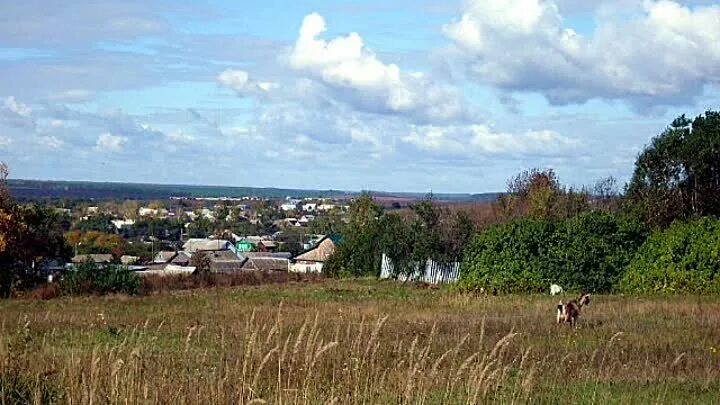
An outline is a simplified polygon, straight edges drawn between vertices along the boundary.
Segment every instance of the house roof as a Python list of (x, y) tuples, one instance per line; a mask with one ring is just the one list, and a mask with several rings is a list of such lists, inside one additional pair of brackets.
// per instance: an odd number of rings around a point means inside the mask
[(243, 264), (242, 268), (246, 270), (275, 271), (287, 271), (289, 266), (289, 261), (287, 258), (267, 257), (248, 257)]
[(219, 239), (189, 239), (183, 246), (183, 250), (189, 253), (194, 253), (198, 251), (219, 251), (226, 250), (230, 249), (231, 243), (225, 240)]
[(293, 260), (300, 261), (325, 262), (336, 249), (336, 239), (339, 243), (339, 238), (335, 236), (326, 236), (321, 239), (318, 242), (315, 246), (297, 255)]
[(190, 255), (184, 252), (177, 252), (177, 254), (168, 262), (176, 265), (181, 264), (188, 264), (190, 261)]
[(93, 262), (98, 264), (102, 263), (104, 264), (112, 262), (113, 258), (112, 254), (91, 254), (87, 255), (77, 255), (72, 258), (72, 263), (77, 263), (75, 264), (84, 263), (90, 260)]
[(242, 252), (242, 256), (250, 258), (269, 257), (273, 258), (288, 259), (292, 258), (292, 253), (288, 252)]
[(166, 263), (170, 261), (176, 256), (177, 252), (173, 251), (161, 251), (156, 254), (154, 261), (156, 263)]
[(243, 269), (243, 263), (248, 259), (241, 258), (239, 257), (231, 251), (218, 251), (210, 254), (208, 256), (210, 260), (210, 271), (215, 272), (229, 272), (238, 271)]

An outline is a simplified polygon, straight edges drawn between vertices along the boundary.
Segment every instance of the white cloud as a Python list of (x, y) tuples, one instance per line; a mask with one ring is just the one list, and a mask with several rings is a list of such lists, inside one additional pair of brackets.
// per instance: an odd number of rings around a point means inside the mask
[(5, 104), (6, 110), (18, 116), (25, 118), (30, 118), (32, 114), (32, 109), (27, 105), (20, 102), (16, 100), (14, 96), (11, 96), (6, 99)]
[(403, 137), (402, 141), (424, 151), (440, 156), (454, 156), (471, 157), (478, 154), (486, 156), (566, 156), (577, 152), (581, 145), (578, 140), (562, 136), (552, 131), (547, 130), (539, 131), (529, 131), (517, 134), (502, 132), (497, 132), (485, 125), (441, 126), (414, 126), (409, 134)]
[(171, 132), (165, 134), (165, 138), (169, 141), (173, 143), (180, 144), (189, 144), (194, 143), (195, 137), (180, 130)]
[(435, 83), (426, 75), (419, 72), (404, 72), (395, 64), (382, 62), (373, 51), (366, 47), (364, 41), (358, 33), (353, 33), (327, 41), (320, 36), (327, 30), (324, 18), (316, 13), (312, 13), (304, 18), (297, 40), (289, 58), (290, 66), (299, 71), (307, 73), (334, 89), (348, 102), (367, 111), (388, 112), (402, 114), (415, 114), (419, 119), (434, 120), (448, 120), (460, 118), (465, 112), (462, 94), (452, 86)]
[(231, 89), (241, 96), (263, 96), (280, 86), (277, 83), (269, 82), (259, 82), (251, 79), (247, 71), (228, 69), (219, 74), (217, 78), (218, 83), (222, 86)]
[[(689, 8), (669, 0), (645, 0), (639, 12), (609, 12), (607, 7), (595, 17), (596, 28), (592, 36), (587, 38), (564, 26), (559, 7), (555, 0), (470, 0), (460, 18), (444, 27), (444, 32), (455, 44), (470, 76), (478, 81), (513, 91), (530, 91), (542, 93), (551, 103), (561, 104), (583, 102), (594, 98), (627, 100), (638, 108), (660, 105), (686, 104), (702, 94), (706, 86), (719, 83), (720, 71), (720, 5)], [(627, 6), (623, 3), (613, 7)]]
[(12, 143), (12, 139), (8, 138), (10, 137), (0, 136), (0, 149), (7, 149)]
[(128, 138), (123, 136), (117, 136), (110, 133), (102, 133), (98, 138), (96, 142), (96, 149), (103, 151), (116, 152), (120, 152), (124, 150), (126, 143), (127, 145)]
[(64, 146), (64, 142), (60, 139), (52, 135), (47, 136), (42, 136), (37, 139), (37, 143), (42, 146), (46, 147), (50, 149), (59, 149)]

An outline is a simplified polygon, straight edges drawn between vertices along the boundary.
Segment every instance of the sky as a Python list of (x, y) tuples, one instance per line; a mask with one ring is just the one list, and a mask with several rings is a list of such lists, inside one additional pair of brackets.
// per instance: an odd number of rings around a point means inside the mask
[(9, 164), (12, 178), (361, 190), (460, 192), (502, 191), (508, 179), (525, 168), (553, 168), (565, 184), (586, 185), (609, 176), (628, 181), (636, 155), (679, 114), (694, 116), (720, 107), (720, 5), (713, 1), (625, 0), (339, 0), (193, 1), (28, 0), (0, 2), (0, 160)]

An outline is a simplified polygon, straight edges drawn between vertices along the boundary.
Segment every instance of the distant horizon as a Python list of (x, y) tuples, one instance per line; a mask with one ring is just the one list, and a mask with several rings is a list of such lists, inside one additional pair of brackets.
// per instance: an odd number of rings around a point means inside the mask
[[(109, 181), (65, 180), (8, 178), (10, 190), (17, 190), (18, 183), (24, 182), (54, 185), (66, 184), (71, 185), (96, 185), (125, 186), (155, 186), (163, 188), (180, 188), (184, 187), (200, 189), (205, 188), (219, 190), (225, 189), (244, 190), (242, 189), (272, 192), (280, 192), (319, 193), (334, 193), (335, 195), (326, 198), (340, 197), (343, 195), (352, 196), (367, 192), (381, 196), (410, 197), (415, 198), (431, 194), (440, 197), (487, 197), (501, 195), (505, 191), (477, 192), (459, 192), (413, 191), (387, 190), (375, 190), (371, 189), (361, 190), (347, 190), (332, 188), (307, 188), (264, 186), (239, 186), (233, 185), (165, 183), (131, 182)], [(297, 197), (292, 194), (276, 198), (288, 197)], [(170, 197), (185, 197), (179, 194)], [(230, 198), (238, 198), (240, 197), (223, 196)], [(209, 198), (220, 198), (218, 197), (205, 197)]]

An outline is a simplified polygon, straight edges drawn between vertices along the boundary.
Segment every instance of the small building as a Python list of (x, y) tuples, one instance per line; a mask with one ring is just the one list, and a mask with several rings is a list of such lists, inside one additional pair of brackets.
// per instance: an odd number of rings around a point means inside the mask
[(85, 255), (77, 255), (72, 258), (71, 261), (74, 264), (82, 264), (90, 261), (96, 264), (110, 264), (113, 260), (113, 256), (110, 254), (89, 254)]
[(253, 257), (246, 257), (245, 261), (243, 262), (242, 269), (246, 270), (263, 271), (280, 271), (287, 272), (289, 268), (289, 262), (288, 258), (271, 256), (255, 256)]
[(168, 263), (176, 256), (177, 252), (173, 251), (161, 251), (157, 253), (153, 259), (153, 263), (160, 264), (164, 263)]
[(297, 255), (291, 260), (290, 269), (291, 272), (306, 273), (322, 273), (324, 263), (334, 253), (338, 243), (340, 242), (340, 235), (330, 235), (322, 238), (311, 248)]
[(208, 252), (209, 264), (209, 271), (217, 273), (223, 273), (234, 272), (243, 270), (243, 263), (248, 259), (239, 257), (231, 251), (226, 250), (222, 251)]
[(154, 264), (172, 264), (178, 266), (188, 266), (190, 262), (190, 255), (182, 251), (178, 252), (172, 251), (162, 251), (157, 253), (153, 261)]
[(274, 252), (276, 251), (278, 247), (278, 243), (272, 240), (260, 240), (257, 246), (258, 248), (261, 252)]
[(115, 226), (117, 230), (122, 230), (122, 228), (126, 227), (130, 227), (134, 225), (135, 221), (131, 219), (125, 219), (123, 220), (117, 219), (111, 221), (114, 226)]
[(239, 252), (251, 252), (256, 249), (256, 245), (252, 242), (246, 238), (241, 238), (243, 239), (238, 240), (235, 245), (236, 247), (236, 251)]
[(235, 247), (232, 243), (226, 240), (220, 239), (189, 239), (183, 246), (183, 250), (191, 255), (199, 251), (222, 251), (227, 250), (234, 251)]

